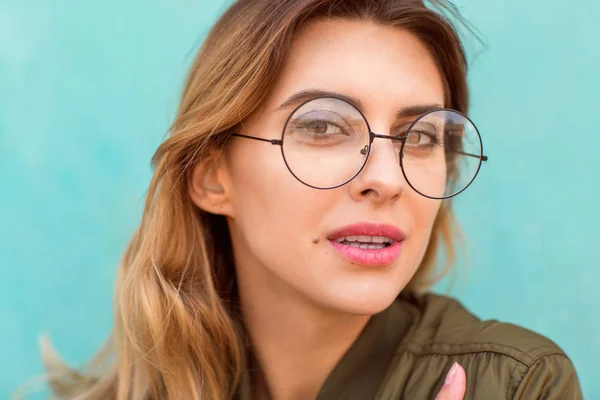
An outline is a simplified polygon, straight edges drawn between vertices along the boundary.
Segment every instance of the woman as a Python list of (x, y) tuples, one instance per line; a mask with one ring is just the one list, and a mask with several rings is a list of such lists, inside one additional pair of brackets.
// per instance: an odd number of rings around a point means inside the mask
[[(53, 389), (64, 398), (91, 399), (432, 399), (534, 399), (577, 399), (582, 397), (573, 365), (559, 347), (541, 336), (512, 325), (477, 319), (452, 299), (424, 292), (440, 275), (435, 266), (437, 252), (443, 247), (451, 261), (455, 242), (450, 200), (470, 185), (485, 159), (478, 131), (466, 116), (468, 105), (465, 57), (458, 36), (442, 13), (453, 9), (440, 2), (436, 13), (417, 0), (241, 0), (232, 5), (212, 29), (191, 68), (171, 134), (153, 157), (154, 172), (142, 221), (123, 258), (117, 281), (114, 339), (105, 352), (117, 354), (114, 363), (82, 373), (66, 372), (56, 360), (46, 357)], [(103, 364), (98, 357), (91, 367)]]

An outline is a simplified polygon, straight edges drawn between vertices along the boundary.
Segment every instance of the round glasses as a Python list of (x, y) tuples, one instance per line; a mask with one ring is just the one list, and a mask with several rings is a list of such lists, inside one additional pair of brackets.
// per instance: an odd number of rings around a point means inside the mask
[(284, 161), (291, 174), (303, 184), (316, 189), (333, 189), (348, 183), (360, 173), (366, 164), (375, 138), (391, 140), (406, 182), (420, 195), (433, 199), (446, 199), (461, 193), (473, 182), (483, 162), (488, 160), (483, 154), (482, 142), (478, 130), (469, 118), (460, 112), (445, 108), (434, 109), (423, 114), (415, 120), (396, 127), (387, 135), (380, 135), (372, 132), (364, 115), (356, 108), (344, 100), (334, 97), (319, 97), (304, 102), (293, 111), (285, 122), (280, 139), (268, 139), (235, 133), (234, 136), (263, 141), (280, 146)]

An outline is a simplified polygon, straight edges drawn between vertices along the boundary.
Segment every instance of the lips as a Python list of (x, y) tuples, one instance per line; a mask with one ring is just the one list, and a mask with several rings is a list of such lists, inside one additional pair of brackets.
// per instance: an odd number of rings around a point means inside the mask
[(329, 242), (337, 251), (340, 255), (353, 263), (359, 264), (365, 266), (383, 266), (388, 265), (395, 261), (400, 253), (401, 244), (405, 238), (405, 234), (397, 228), (391, 225), (385, 224), (359, 223), (344, 227), (331, 233), (328, 237)]
[(403, 232), (394, 226), (388, 224), (356, 223), (358, 224), (349, 225), (333, 232), (328, 237), (329, 240), (336, 240), (342, 237), (355, 236), (387, 237), (397, 242), (404, 240), (405, 236)]

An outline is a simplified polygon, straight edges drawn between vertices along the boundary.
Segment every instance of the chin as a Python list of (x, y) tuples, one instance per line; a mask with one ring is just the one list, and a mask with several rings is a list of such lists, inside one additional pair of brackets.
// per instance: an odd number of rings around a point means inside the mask
[(345, 288), (335, 288), (335, 291), (328, 293), (325, 306), (331, 309), (341, 312), (354, 315), (374, 315), (384, 310), (391, 305), (404, 286), (392, 285), (390, 281), (374, 286), (363, 284)]

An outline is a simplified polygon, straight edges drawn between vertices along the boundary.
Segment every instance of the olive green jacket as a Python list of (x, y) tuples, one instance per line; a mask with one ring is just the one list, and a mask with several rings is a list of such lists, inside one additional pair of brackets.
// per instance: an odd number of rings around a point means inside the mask
[[(559, 347), (547, 338), (512, 324), (480, 320), (470, 313), (457, 301), (448, 297), (431, 294), (419, 295), (403, 292), (392, 305), (382, 312), (373, 316), (357, 339), (331, 372), (319, 393), (317, 400), (363, 400), (434, 399), (443, 384), (446, 374), (454, 362), (458, 362), (466, 371), (467, 385), (465, 399), (489, 400), (520, 399), (544, 399), (577, 400), (582, 398), (579, 382), (572, 362)], [(238, 400), (251, 400), (248, 370), (244, 372), (238, 394)]]

